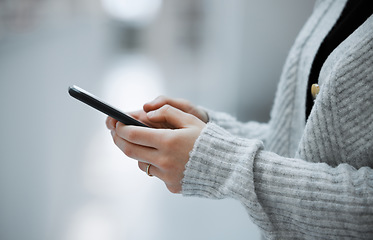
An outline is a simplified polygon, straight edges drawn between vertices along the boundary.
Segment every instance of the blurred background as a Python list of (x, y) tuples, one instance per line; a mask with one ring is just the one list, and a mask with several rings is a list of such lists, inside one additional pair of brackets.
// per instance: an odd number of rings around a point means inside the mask
[(69, 85), (76, 84), (125, 111), (141, 108), (144, 103), (161, 94), (188, 99), (197, 105), (229, 113), (243, 121), (250, 120), (267, 121), (280, 73), (287, 54), (297, 34), (312, 10), (314, 1), (285, 0), (281, 1), (271, 0), (258, 1), (248, 0), (215, 1), (208, 0), (0, 0), (0, 100), (1, 108), (0, 183), (0, 240), (104, 240), (134, 239), (138, 240), (199, 239), (259, 239), (260, 234), (239, 202), (230, 199), (214, 200), (187, 198), (169, 193), (162, 182), (138, 170), (136, 162), (125, 157), (114, 145), (104, 124), (105, 116), (71, 98), (66, 91)]

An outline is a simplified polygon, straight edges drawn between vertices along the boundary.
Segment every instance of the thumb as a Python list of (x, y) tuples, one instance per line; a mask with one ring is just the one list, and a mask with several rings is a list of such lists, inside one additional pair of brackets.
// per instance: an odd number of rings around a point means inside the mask
[(167, 126), (171, 126), (174, 128), (183, 128), (187, 127), (195, 122), (197, 119), (195, 116), (191, 115), (169, 105), (163, 105), (162, 107), (156, 110), (148, 112), (147, 115), (148, 119), (153, 122), (160, 123)]

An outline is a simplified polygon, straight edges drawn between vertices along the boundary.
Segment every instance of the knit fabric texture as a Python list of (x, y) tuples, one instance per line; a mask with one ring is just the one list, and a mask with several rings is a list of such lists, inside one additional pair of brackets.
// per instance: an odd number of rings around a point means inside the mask
[(227, 198), (235, 198), (243, 204), (252, 220), (259, 227), (265, 239), (373, 239), (373, 66), (373, 15), (369, 18), (331, 53), (322, 67), (319, 78), (320, 91), (307, 122), (305, 118), (305, 103), (308, 77), (312, 63), (319, 46), (338, 18), (347, 0), (318, 0), (313, 12), (298, 36), (289, 54), (282, 73), (271, 114), (271, 120), (267, 123), (248, 122), (244, 123), (238, 122), (235, 118), (224, 113), (208, 111), (210, 120), (195, 143), (185, 170), (182, 182), (182, 194), (186, 196), (196, 196), (216, 199)]

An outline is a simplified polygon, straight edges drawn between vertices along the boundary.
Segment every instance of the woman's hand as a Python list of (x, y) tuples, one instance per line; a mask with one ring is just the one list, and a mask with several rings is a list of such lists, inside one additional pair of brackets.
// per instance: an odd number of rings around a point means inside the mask
[[(164, 122), (162, 123), (163, 122), (156, 123), (158, 122), (151, 122), (147, 116), (147, 113), (143, 110), (139, 110), (137, 111), (126, 113), (129, 115), (139, 121), (150, 127), (155, 128), (171, 128), (173, 127)], [(118, 121), (118, 120), (115, 119), (111, 117), (107, 117), (106, 121), (106, 125), (109, 130), (114, 130)]]
[(202, 121), (206, 123), (209, 121), (207, 113), (202, 109), (194, 106), (188, 101), (183, 99), (177, 99), (169, 98), (164, 96), (160, 96), (155, 99), (149, 103), (145, 104), (143, 108), (145, 112), (147, 112), (155, 110), (165, 105), (169, 105), (182, 111), (193, 115), (200, 119)]
[[(172, 106), (163, 104), (160, 108), (156, 108), (145, 113), (140, 111), (133, 116), (139, 120), (152, 126), (157, 125), (169, 126), (171, 128), (165, 129), (161, 129), (131, 126), (127, 126), (109, 117), (107, 120), (107, 126), (111, 131), (114, 142), (126, 155), (138, 161), (139, 168), (145, 172), (150, 163), (149, 173), (164, 181), (170, 192), (178, 194), (181, 190), (181, 181), (184, 175), (185, 166), (189, 159), (189, 154), (193, 147), (196, 140), (206, 124), (194, 115), (185, 112)], [(150, 110), (150, 105), (146, 108)]]
[[(142, 110), (137, 111), (128, 113), (130, 115), (141, 122), (145, 124), (154, 128), (174, 128), (166, 122), (150, 122), (148, 118), (146, 112), (153, 111), (160, 108), (165, 105), (169, 105), (182, 111), (189, 114), (193, 115), (198, 118), (206, 124), (209, 120), (208, 115), (204, 110), (193, 105), (189, 101), (182, 99), (178, 99), (170, 98), (163, 96), (159, 96), (152, 101), (144, 105)], [(114, 118), (108, 117), (106, 121), (106, 126), (107, 124), (108, 129), (114, 129), (117, 122)]]

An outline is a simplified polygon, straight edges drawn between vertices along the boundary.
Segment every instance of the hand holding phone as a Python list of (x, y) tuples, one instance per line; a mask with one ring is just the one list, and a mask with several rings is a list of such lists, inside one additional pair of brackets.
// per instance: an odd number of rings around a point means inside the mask
[(144, 127), (148, 127), (148, 126), (131, 117), (97, 98), (97, 97), (83, 89), (77, 86), (74, 85), (69, 87), (68, 91), (71, 96), (84, 103), (96, 109), (117, 120), (127, 125), (132, 125)]

